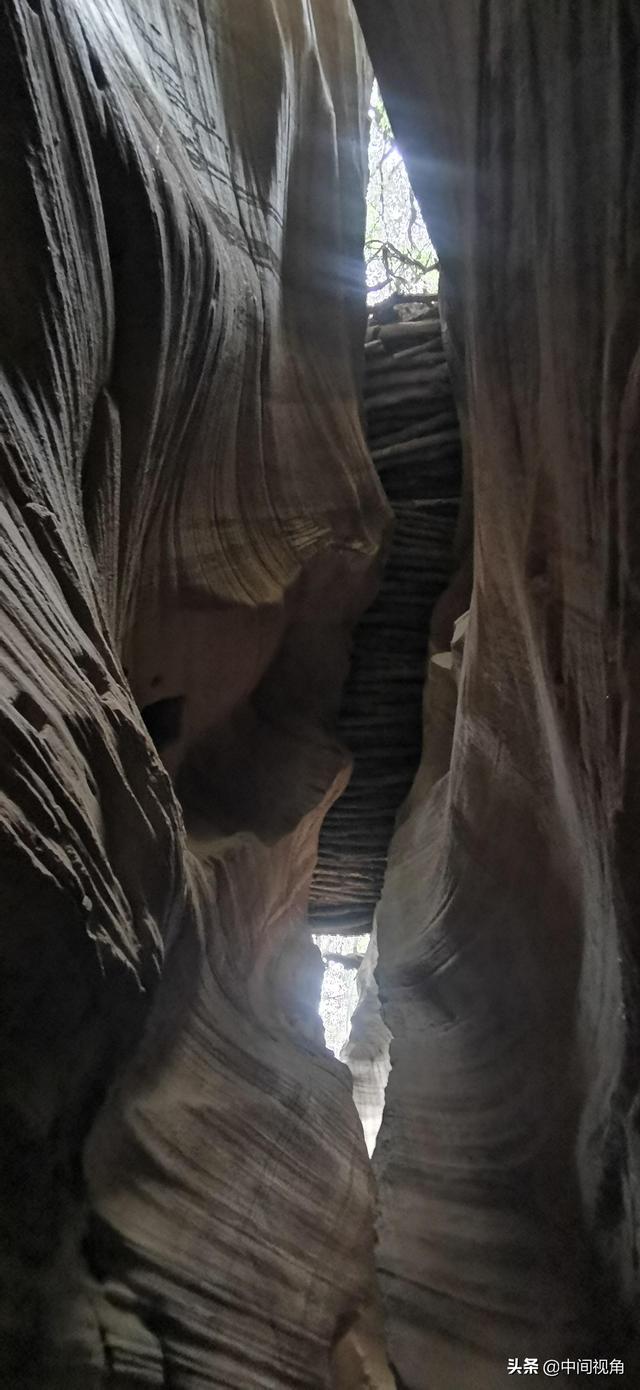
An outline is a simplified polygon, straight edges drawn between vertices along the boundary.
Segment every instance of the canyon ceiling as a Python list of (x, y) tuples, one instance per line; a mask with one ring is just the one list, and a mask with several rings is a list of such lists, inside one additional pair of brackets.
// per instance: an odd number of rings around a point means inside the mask
[[(635, 735), (640, 661), (637, 447), (640, 397), (640, 8), (629, 0), (239, 0), (5, 0), (0, 10), (0, 528), (1, 933), (0, 938), (0, 1381), (19, 1390), (205, 1390), (496, 1390), (509, 1383), (508, 1358), (624, 1358), (628, 1384), (638, 1373), (640, 739)], [(371, 380), (388, 381), (394, 336), (369, 330), (364, 398), (364, 202), (372, 63), (441, 263), (440, 317), (432, 305), (416, 335), (415, 417), (432, 421), (420, 478), (399, 469), (415, 425), (391, 425)], [(380, 1133), (370, 1165), (348, 1070), (325, 1051), (317, 1008), (322, 966), (310, 936), (309, 899), (315, 928), (376, 925), (348, 1056), (359, 1103), (387, 1083)], [(464, 473), (455, 544), (431, 524), (435, 463), (460, 464), (456, 400)], [(557, 1385), (606, 1384), (608, 1376), (565, 1369)], [(427, 663), (421, 760), (405, 802), (420, 745), (420, 668)]]

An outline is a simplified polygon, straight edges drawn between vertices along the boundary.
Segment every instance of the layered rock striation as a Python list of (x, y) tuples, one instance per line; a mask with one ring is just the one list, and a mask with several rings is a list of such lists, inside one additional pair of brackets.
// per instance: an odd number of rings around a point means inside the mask
[(325, 1055), (317, 1012), (319, 961), (303, 923), (320, 822), (350, 770), (335, 724), (352, 623), (373, 593), (389, 512), (365, 447), (357, 397), (364, 318), (362, 268), (368, 67), (354, 19), (338, 0), (296, 7), (284, 1), (9, 0), (0, 17), (2, 211), (0, 215), (2, 617), (0, 659), (3, 800), (2, 843), (2, 1380), (17, 1386), (325, 1387), (335, 1349), (370, 1296), (372, 1253), (371, 1185), (347, 1073)]
[(352, 779), (323, 822), (310, 902), (314, 930), (370, 931), (383, 882), (389, 843), (397, 813), (406, 796), (419, 763), (422, 743), (422, 696), (431, 622), (454, 570), (462, 479), (460, 431), (443, 335), (437, 295), (413, 297), (397, 295), (372, 309), (366, 335), (363, 397), (367, 440), (378, 476), (393, 512), (394, 528), (379, 591), (355, 630), (349, 671), (339, 716), (339, 732), (354, 755)]

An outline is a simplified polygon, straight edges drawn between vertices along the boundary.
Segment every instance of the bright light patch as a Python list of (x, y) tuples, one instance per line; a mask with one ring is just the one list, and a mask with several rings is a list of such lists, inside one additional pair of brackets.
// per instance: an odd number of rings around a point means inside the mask
[(385, 299), (392, 293), (434, 293), (438, 286), (437, 258), (410, 184), (406, 168), (396, 143), (377, 83), (374, 83), (370, 105), (369, 175), (365, 255), (369, 304), (373, 304)]
[(320, 1015), (323, 1022), (327, 1047), (338, 1057), (349, 1037), (351, 1017), (358, 1001), (356, 980), (357, 970), (369, 943), (369, 935), (319, 935), (313, 935), (313, 940), (320, 950), (325, 966), (320, 1003)]

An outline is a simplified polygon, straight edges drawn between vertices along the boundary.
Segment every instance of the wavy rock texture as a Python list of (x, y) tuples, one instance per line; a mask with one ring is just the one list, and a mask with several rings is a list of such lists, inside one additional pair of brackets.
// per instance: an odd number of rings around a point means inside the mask
[[(347, 1074), (323, 1053), (317, 1015), (319, 957), (301, 926), (323, 812), (347, 779), (348, 758), (333, 731), (353, 620), (372, 594), (388, 510), (363, 444), (356, 367), (364, 328), (361, 261), (367, 68), (354, 20), (337, 0), (300, 5), (273, 0), (8, 0), (0, 17), (2, 539), (3, 930), (2, 1158), (4, 1191), (2, 1377), (13, 1386), (323, 1387), (332, 1355), (371, 1294), (371, 1183)], [(178, 790), (190, 842), (187, 850), (181, 811), (138, 712), (139, 708)]]
[[(379, 1258), (391, 1353), (400, 1385), (411, 1390), (495, 1390), (508, 1381), (507, 1356), (627, 1358), (627, 1377), (637, 1375), (638, 1254), (637, 917), (637, 548), (633, 528), (637, 513), (639, 196), (638, 13), (628, 3), (536, 4), (498, 0), (480, 3), (358, 0), (358, 9), (389, 110), (444, 269), (454, 330), (463, 351), (475, 514), (475, 576), (449, 771), (411, 797), (394, 843), (378, 918), (379, 980), (391, 1042), (392, 1067), (376, 1161), (380, 1185)], [(425, 732), (425, 758), (441, 733), (430, 720)]]
[[(422, 739), (422, 692), (432, 621), (435, 640), (459, 583), (447, 590), (454, 561), (461, 483), (460, 431), (446, 358), (437, 296), (396, 296), (373, 308), (366, 333), (364, 394), (368, 445), (384, 489), (394, 511), (395, 529), (378, 596), (356, 628), (350, 669), (340, 714), (339, 728), (355, 756), (352, 780), (324, 820), (310, 896), (315, 929), (326, 923), (369, 926), (380, 893), (395, 816), (407, 794), (419, 764)], [(389, 1032), (382, 1019), (375, 972), (378, 956), (374, 922), (370, 945), (358, 975), (358, 1005), (352, 1019), (350, 1038), (341, 1055), (352, 1073), (355, 1103), (362, 1123), (369, 1152), (373, 1151), (382, 1115), (389, 1064)], [(441, 755), (447, 769), (450, 744)]]
[(378, 594), (355, 630), (351, 663), (339, 717), (339, 730), (354, 758), (353, 774), (343, 795), (331, 808), (322, 827), (310, 903), (315, 930), (345, 931), (370, 930), (383, 881), (388, 848), (397, 811), (406, 797), (420, 760), (422, 735), (421, 704), (431, 620), (438, 613), (452, 571), (461, 486), (460, 433), (444, 346), (437, 296), (410, 297), (394, 296), (371, 310), (365, 344), (364, 402), (367, 440), (378, 475), (394, 514), (394, 531)]

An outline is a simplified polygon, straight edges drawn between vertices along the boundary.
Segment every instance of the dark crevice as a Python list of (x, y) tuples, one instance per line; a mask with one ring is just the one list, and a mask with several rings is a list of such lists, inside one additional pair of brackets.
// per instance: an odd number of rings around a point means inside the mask
[(146, 728), (158, 751), (180, 738), (185, 701), (184, 695), (175, 697), (166, 697), (143, 707), (141, 711), (141, 716)]

